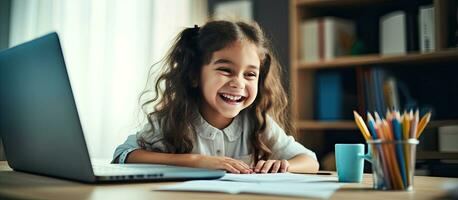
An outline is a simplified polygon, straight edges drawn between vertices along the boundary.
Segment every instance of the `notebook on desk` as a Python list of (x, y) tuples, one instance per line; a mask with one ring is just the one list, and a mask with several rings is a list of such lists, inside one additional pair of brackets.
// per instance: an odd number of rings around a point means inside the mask
[(16, 170), (86, 182), (148, 180), (163, 180), (212, 179), (221, 177), (226, 173), (223, 171), (160, 165), (136, 164), (107, 164), (95, 166), (91, 163), (67, 72), (57, 33), (52, 33), (42, 37), (4, 51), (0, 53), (0, 132), (3, 142), (8, 163), (12, 169)]

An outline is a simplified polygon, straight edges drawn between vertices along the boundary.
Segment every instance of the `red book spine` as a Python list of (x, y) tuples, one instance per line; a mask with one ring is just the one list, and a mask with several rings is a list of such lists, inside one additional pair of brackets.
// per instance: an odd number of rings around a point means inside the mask
[(325, 58), (325, 34), (324, 19), (320, 19), (318, 22), (318, 51), (319, 59), (321, 60)]

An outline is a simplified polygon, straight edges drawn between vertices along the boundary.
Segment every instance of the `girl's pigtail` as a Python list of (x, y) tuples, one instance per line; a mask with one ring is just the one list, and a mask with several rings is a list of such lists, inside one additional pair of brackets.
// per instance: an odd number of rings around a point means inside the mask
[[(173, 46), (166, 59), (167, 64), (170, 68), (168, 73), (164, 74), (165, 85), (165, 89), (163, 98), (164, 108), (157, 112), (161, 120), (161, 126), (163, 130), (167, 151), (171, 153), (187, 153), (191, 151), (193, 147), (193, 131), (192, 122), (189, 120), (194, 112), (195, 102), (198, 96), (197, 88), (193, 88), (193, 78), (198, 77), (198, 73), (201, 63), (201, 52), (198, 44), (199, 38), (199, 29), (196, 25), (194, 28), (186, 28), (179, 34)], [(176, 133), (176, 130), (181, 130), (186, 134)], [(185, 123), (175, 123), (181, 121)], [(157, 83), (156, 87), (160, 87)]]
[(196, 66), (198, 60), (200, 56), (200, 52), (198, 44), (199, 28), (196, 24), (194, 28), (187, 28), (181, 32), (175, 45), (170, 55), (173, 62), (175, 62), (173, 67), (176, 67), (176, 65), (185, 66), (192, 66), (192, 67)]

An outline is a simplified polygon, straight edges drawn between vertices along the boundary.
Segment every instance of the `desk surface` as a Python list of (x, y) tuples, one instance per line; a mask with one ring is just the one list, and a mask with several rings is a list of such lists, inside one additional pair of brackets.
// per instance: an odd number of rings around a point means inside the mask
[[(156, 188), (162, 185), (171, 184), (174, 182), (149, 183), (107, 184), (87, 184), (25, 173), (13, 171), (10, 169), (5, 161), (0, 161), (0, 199), (3, 197), (32, 199), (101, 199), (105, 200), (110, 199), (171, 199), (169, 200), (184, 199), (188, 200), (197, 199), (201, 200), (210, 199), (229, 199), (233, 200), (242, 199), (264, 200), (275, 199), (300, 199), (295, 197), (272, 196), (252, 194), (239, 194), (235, 195), (222, 193), (190, 192), (153, 191), (152, 189)], [(372, 178), (371, 174), (365, 174), (362, 183), (356, 183), (348, 184), (339, 189), (330, 199), (369, 199), (373, 200), (400, 199), (436, 199), (444, 195), (445, 191), (442, 188), (443, 183), (450, 181), (458, 181), (456, 178), (449, 178), (416, 176), (414, 179), (414, 190), (409, 192), (401, 191), (380, 191), (372, 190)]]

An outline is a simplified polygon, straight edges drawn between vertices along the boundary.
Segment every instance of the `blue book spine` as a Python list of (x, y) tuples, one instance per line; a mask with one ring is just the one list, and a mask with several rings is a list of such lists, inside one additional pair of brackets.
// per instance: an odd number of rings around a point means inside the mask
[(317, 118), (320, 120), (335, 120), (342, 119), (342, 78), (340, 72), (330, 71), (323, 71), (317, 73), (316, 79), (317, 105)]

